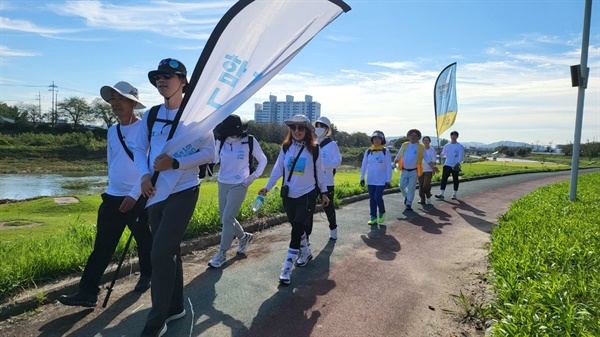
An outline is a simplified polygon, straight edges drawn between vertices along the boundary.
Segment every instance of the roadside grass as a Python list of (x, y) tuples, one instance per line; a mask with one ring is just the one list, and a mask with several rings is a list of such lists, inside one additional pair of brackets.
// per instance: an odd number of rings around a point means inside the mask
[(579, 175), (577, 201), (569, 202), (569, 181), (543, 187), (516, 201), (499, 220), (499, 225), (493, 229), (489, 257), (492, 268), (492, 283), (498, 299), (493, 306), (495, 320), (492, 328), (493, 336), (600, 336), (600, 173)]
[[(20, 222), (41, 223), (42, 225), (34, 227), (5, 230), (0, 230), (0, 303), (5, 302), (21, 290), (31, 288), (42, 282), (49, 281), (73, 273), (82, 271), (94, 244), (96, 213), (101, 201), (99, 195), (77, 196), (79, 203), (59, 206), (49, 197), (28, 201), (0, 205), (0, 222)], [(218, 187), (215, 178), (203, 182), (200, 188), (200, 196), (184, 239), (189, 239), (220, 231), (220, 224), (217, 193)], [(261, 217), (270, 217), (283, 213), (283, 207), (277, 191), (271, 191), (261, 209), (256, 213), (251, 211), (251, 205), (260, 189), (266, 184), (268, 178), (259, 178), (250, 188), (238, 216), (239, 222), (246, 222)], [(519, 172), (546, 171), (547, 165), (533, 170), (534, 165), (529, 164), (524, 166), (519, 163), (510, 163), (499, 165), (489, 165), (486, 161), (463, 165), (462, 177)], [(366, 187), (360, 187), (359, 182), (360, 172), (356, 170), (341, 170), (335, 175), (336, 183), (334, 203), (338, 206), (341, 199), (366, 192)], [(113, 257), (116, 262), (120, 256), (130, 232), (126, 228), (126, 232), (122, 237)], [(392, 186), (398, 186), (399, 173), (393, 172)], [(566, 166), (555, 165), (550, 169), (566, 169)], [(439, 181), (439, 173), (433, 181)], [(136, 250), (131, 249), (131, 255)], [(277, 185), (281, 186), (281, 179)]]

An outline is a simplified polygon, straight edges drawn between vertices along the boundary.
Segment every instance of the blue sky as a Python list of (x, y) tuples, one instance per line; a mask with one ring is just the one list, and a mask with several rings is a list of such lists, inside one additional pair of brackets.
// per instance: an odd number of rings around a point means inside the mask
[[(457, 62), (458, 117), (452, 129), (460, 131), (459, 141), (490, 143), (503, 140), (522, 141), (543, 145), (565, 144), (574, 140), (578, 89), (571, 87), (569, 66), (580, 63), (585, 1), (549, 1), (505, 0), (499, 1), (347, 0), (353, 10), (342, 15), (318, 34), (290, 64), (236, 112), (246, 119), (253, 119), (254, 103), (263, 103), (272, 93), (282, 100), (289, 94), (301, 101), (308, 94), (322, 104), (322, 115), (326, 116), (343, 131), (372, 133), (377, 128), (389, 136), (404, 135), (408, 129), (417, 128), (426, 134), (435, 136), (433, 86), (440, 71), (448, 64)], [(10, 105), (20, 102), (36, 104), (41, 93), (42, 111), (50, 109), (51, 97), (48, 86), (54, 82), (58, 87), (58, 100), (76, 95), (91, 100), (99, 96), (100, 87), (126, 79), (139, 88), (142, 101), (148, 106), (161, 103), (161, 98), (147, 79), (148, 71), (155, 69), (161, 59), (171, 57), (181, 59), (191, 73), (206, 41), (219, 19), (234, 2), (230, 1), (81, 1), (1, 0), (0, 5), (0, 100)], [(585, 97), (582, 142), (600, 140), (600, 8), (595, 1), (592, 11), (588, 65), (590, 77)], [(449, 130), (440, 137), (449, 138)]]

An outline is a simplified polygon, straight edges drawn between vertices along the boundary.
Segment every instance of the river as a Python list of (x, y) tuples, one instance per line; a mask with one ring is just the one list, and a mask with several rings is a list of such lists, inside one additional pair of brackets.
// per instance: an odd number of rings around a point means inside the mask
[(107, 174), (101, 175), (97, 172), (87, 172), (89, 173), (67, 174), (0, 174), (0, 200), (5, 199), (21, 200), (41, 196), (61, 196), (79, 194), (87, 194), (100, 193), (105, 190), (107, 183)]

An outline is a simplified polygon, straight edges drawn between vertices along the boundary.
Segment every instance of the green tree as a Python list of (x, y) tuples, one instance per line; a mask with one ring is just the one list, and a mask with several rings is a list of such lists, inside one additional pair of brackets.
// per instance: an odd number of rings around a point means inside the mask
[(13, 106), (8, 106), (6, 103), (2, 102), (0, 104), (0, 116), (11, 119), (17, 121), (20, 119), (20, 113), (17, 107)]
[(84, 99), (79, 97), (71, 97), (62, 101), (57, 104), (59, 116), (68, 117), (72, 122), (75, 130), (81, 124), (85, 122), (93, 120), (90, 111), (90, 107)]
[(97, 98), (92, 101), (90, 108), (90, 113), (93, 118), (97, 120), (102, 121), (104, 125), (108, 128), (114, 124), (118, 122), (116, 117), (112, 111), (112, 107), (101, 98)]
[(16, 106), (19, 112), (20, 118), (19, 120), (24, 122), (27, 121), (34, 123), (42, 122), (42, 114), (39, 108), (39, 105), (28, 103), (19, 102)]

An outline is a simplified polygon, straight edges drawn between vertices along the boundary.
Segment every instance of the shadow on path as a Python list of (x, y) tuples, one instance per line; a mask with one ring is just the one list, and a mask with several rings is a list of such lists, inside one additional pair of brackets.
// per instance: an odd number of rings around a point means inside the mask
[(376, 250), (375, 256), (379, 259), (385, 261), (390, 261), (394, 260), (397, 254), (401, 250), (401, 246), (397, 239), (391, 235), (387, 234), (387, 226), (383, 225), (372, 225), (370, 232), (366, 235), (361, 235), (361, 238), (366, 245)]
[[(244, 336), (301, 337), (310, 336), (321, 314), (319, 310), (313, 309), (318, 296), (323, 296), (330, 292), (336, 285), (335, 281), (329, 279), (330, 259), (335, 246), (335, 241), (330, 240), (316, 258), (304, 268), (295, 267), (292, 273), (292, 283), (288, 286), (280, 286), (278, 292), (262, 303), (250, 328)], [(297, 288), (293, 287), (295, 283), (301, 285)]]
[(50, 321), (39, 328), (40, 334), (39, 336), (43, 337), (58, 336), (62, 336), (66, 334), (77, 322), (83, 319), (94, 311), (92, 308), (86, 308), (86, 309), (69, 315), (63, 316), (54, 320)]

